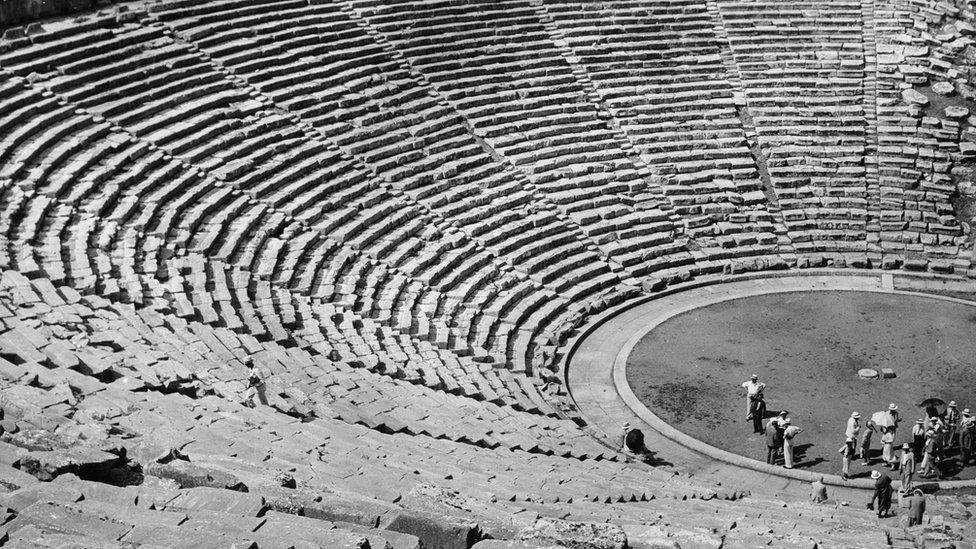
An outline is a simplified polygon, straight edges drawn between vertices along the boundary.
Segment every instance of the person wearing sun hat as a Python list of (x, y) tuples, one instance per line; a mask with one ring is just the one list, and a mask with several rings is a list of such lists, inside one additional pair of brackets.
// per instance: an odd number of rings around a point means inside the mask
[(944, 416), (945, 430), (943, 434), (943, 447), (948, 449), (952, 446), (960, 419), (960, 414), (955, 401), (950, 401), (947, 406)]
[(926, 434), (925, 419), (918, 419), (912, 429), (913, 443), (912, 441), (913, 453), (915, 456), (916, 461), (921, 460), (925, 444)]
[(784, 467), (788, 469), (792, 469), (794, 465), (794, 437), (801, 432), (801, 429), (793, 425), (791, 418), (786, 418), (784, 422), (785, 427), (783, 431), (783, 445)]
[(920, 525), (922, 522), (925, 509), (925, 496), (921, 489), (915, 489), (911, 498), (909, 499), (908, 526)]
[(747, 419), (752, 419), (756, 400), (763, 400), (763, 393), (766, 386), (764, 383), (759, 382), (758, 375), (753, 374), (748, 381), (743, 382), (741, 386), (746, 389)]
[(838, 452), (842, 454), (842, 475), (844, 480), (848, 480), (850, 477), (850, 465), (856, 454), (854, 445), (856, 440), (852, 437), (847, 437), (845, 443), (838, 451)]
[(916, 468), (915, 459), (912, 450), (912, 446), (908, 443), (902, 444), (902, 452), (900, 462), (900, 468), (902, 492), (906, 494), (910, 491), (913, 483), (913, 479)]
[(898, 424), (901, 420), (898, 416), (898, 408), (894, 403), (890, 403), (887, 413), (890, 417), (889, 424), (881, 426), (882, 458), (884, 463), (892, 469), (896, 467), (897, 463), (893, 450)]
[(931, 478), (939, 473), (936, 464), (937, 440), (937, 436), (934, 430), (930, 429), (926, 433), (926, 439), (924, 451), (924, 456), (920, 466), (921, 470), (920, 476), (924, 478)]
[(959, 441), (960, 463), (961, 467), (966, 467), (973, 456), (976, 455), (976, 417), (973, 416), (968, 407), (962, 411), (959, 429)]
[(848, 420), (847, 425), (845, 432), (845, 437), (851, 437), (856, 439), (860, 431), (860, 425), (859, 423), (860, 415), (857, 411), (853, 412)]
[(892, 492), (891, 483), (891, 479), (888, 475), (877, 470), (872, 470), (871, 474), (871, 478), (875, 480), (874, 491), (871, 501), (868, 505), (868, 509), (876, 509), (878, 518), (882, 518), (887, 516), (890, 510)]

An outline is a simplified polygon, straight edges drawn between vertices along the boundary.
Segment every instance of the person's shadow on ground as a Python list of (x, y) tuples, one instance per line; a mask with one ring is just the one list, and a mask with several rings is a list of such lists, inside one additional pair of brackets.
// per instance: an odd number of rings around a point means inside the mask
[(795, 446), (794, 449), (794, 468), (810, 467), (827, 461), (822, 457), (818, 457), (814, 459), (807, 460), (807, 450), (813, 447), (813, 444), (809, 443)]
[(635, 458), (648, 465), (656, 467), (661, 466), (671, 467), (674, 464), (662, 458), (658, 458), (655, 452), (645, 449), (640, 455), (636, 455)]

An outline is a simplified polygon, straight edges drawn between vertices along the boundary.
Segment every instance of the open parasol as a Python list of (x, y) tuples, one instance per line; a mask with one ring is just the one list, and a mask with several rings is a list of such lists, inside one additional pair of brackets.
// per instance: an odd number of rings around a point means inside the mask
[(895, 425), (894, 420), (891, 415), (886, 411), (875, 412), (871, 417), (871, 420), (880, 428), (886, 428), (891, 427)]

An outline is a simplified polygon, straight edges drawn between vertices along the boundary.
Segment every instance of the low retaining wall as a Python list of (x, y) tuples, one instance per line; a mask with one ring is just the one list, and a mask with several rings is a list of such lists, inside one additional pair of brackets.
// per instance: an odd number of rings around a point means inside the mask
[(94, 4), (93, 0), (0, 0), (0, 28), (5, 28), (34, 21), (40, 18), (77, 12), (90, 9)]

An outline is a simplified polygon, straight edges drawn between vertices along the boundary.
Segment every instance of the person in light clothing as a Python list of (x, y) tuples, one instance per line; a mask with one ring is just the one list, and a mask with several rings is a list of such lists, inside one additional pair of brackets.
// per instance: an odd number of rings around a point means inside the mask
[(888, 429), (884, 429), (881, 437), (882, 449), (882, 458), (884, 465), (892, 469), (896, 466), (897, 462), (894, 456), (894, 430), (889, 428)]
[(848, 480), (850, 476), (850, 467), (851, 461), (856, 457), (855, 446), (855, 439), (852, 437), (847, 437), (845, 444), (838, 450), (842, 455), (842, 459), (843, 467), (842, 472), (844, 480)]
[(746, 389), (746, 403), (747, 419), (752, 419), (753, 415), (754, 402), (763, 392), (766, 386), (765, 384), (758, 381), (758, 375), (753, 374), (749, 381), (744, 382), (740, 385)]
[(812, 489), (811, 496), (811, 501), (814, 503), (822, 503), (828, 499), (826, 488), (823, 477), (820, 477), (811, 484)]
[(794, 465), (794, 437), (801, 432), (801, 429), (793, 425), (790, 418), (786, 418), (784, 422), (785, 427), (783, 433), (784, 468), (792, 469)]
[(955, 401), (950, 401), (944, 415), (945, 430), (943, 434), (943, 447), (947, 449), (952, 447), (955, 435), (958, 431), (958, 425), (960, 421), (960, 414)]
[(888, 408), (889, 421), (886, 426), (881, 427), (882, 439), (882, 457), (884, 464), (892, 469), (896, 467), (897, 463), (894, 456), (893, 447), (895, 441), (898, 424), (900, 420), (898, 412), (898, 407), (892, 402)]
[(973, 416), (969, 408), (965, 408), (962, 413), (959, 428), (959, 445), (960, 465), (964, 467), (967, 466), (970, 460), (976, 453), (976, 417)]
[(857, 438), (857, 437), (860, 432), (860, 425), (859, 423), (860, 415), (857, 411), (853, 412), (848, 420), (847, 425), (845, 432), (845, 437)]

